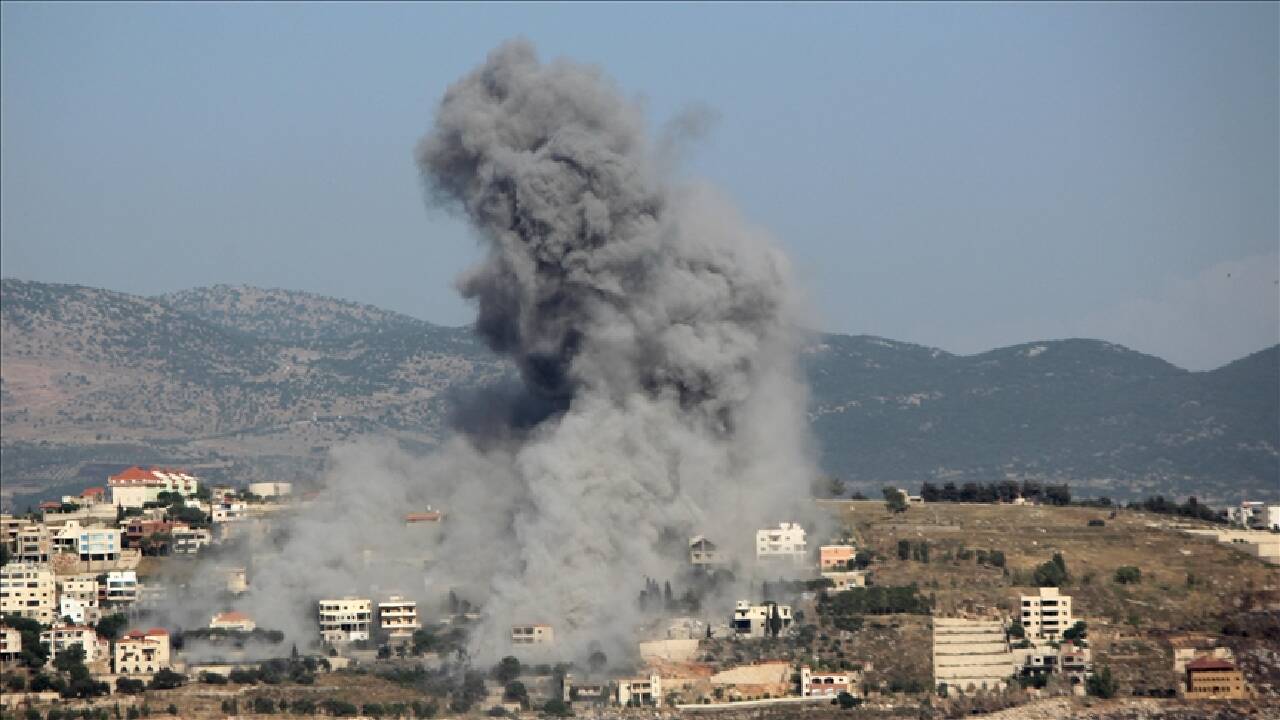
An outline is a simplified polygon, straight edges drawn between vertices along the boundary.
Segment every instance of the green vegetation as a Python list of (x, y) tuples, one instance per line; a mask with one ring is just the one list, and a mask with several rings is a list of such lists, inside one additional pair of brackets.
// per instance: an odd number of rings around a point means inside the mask
[(1061, 553), (1055, 553), (1052, 559), (1036, 568), (1033, 578), (1036, 585), (1040, 587), (1061, 587), (1065, 585), (1070, 577), (1064, 560)]
[(1113, 677), (1109, 667), (1103, 666), (1086, 679), (1086, 690), (1089, 695), (1105, 699), (1114, 698), (1118, 690), (1118, 683)]
[(1123, 566), (1116, 569), (1114, 576), (1115, 583), (1123, 584), (1132, 584), (1141, 582), (1141, 570), (1135, 566)]
[(842, 617), (861, 615), (877, 615), (898, 613), (919, 614), (929, 614), (931, 610), (931, 603), (929, 599), (920, 595), (915, 585), (900, 587), (881, 586), (855, 588), (839, 593), (819, 597), (818, 610), (821, 615), (834, 619)]

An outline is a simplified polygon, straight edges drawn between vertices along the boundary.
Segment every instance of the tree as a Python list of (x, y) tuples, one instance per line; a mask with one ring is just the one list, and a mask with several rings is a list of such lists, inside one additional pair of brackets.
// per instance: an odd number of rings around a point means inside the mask
[(909, 559), (911, 550), (910, 543), (908, 540), (903, 539), (898, 542), (897, 549), (897, 553), (900, 560), (905, 561)]
[(907, 511), (907, 501), (905, 493), (897, 488), (885, 487), (882, 492), (886, 502), (886, 506), (889, 511), (893, 513), (899, 513)]
[(842, 692), (837, 696), (836, 700), (840, 708), (845, 709), (850, 709), (860, 704), (860, 700), (847, 692)]
[(942, 499), (942, 494), (939, 488), (931, 482), (924, 482), (921, 487), (921, 498), (925, 503), (933, 502), (937, 502)]
[(102, 617), (95, 626), (96, 633), (106, 638), (113, 641), (119, 638), (120, 634), (128, 625), (128, 618), (123, 614), (118, 613)]
[(125, 677), (121, 677), (116, 680), (116, 686), (117, 692), (124, 694), (137, 694), (141, 693), (146, 689), (144, 681)]
[(663, 597), (664, 599), (664, 609), (669, 610), (674, 609), (674, 598), (670, 582), (669, 580), (664, 583)]
[(774, 638), (778, 637), (782, 628), (782, 620), (776, 603), (770, 603), (770, 615), (768, 619), (768, 630), (770, 635)]
[(521, 682), (516, 680), (507, 683), (504, 688), (503, 698), (507, 701), (520, 702), (523, 707), (528, 705), (528, 692), (526, 686)]
[(505, 656), (492, 668), (492, 675), (498, 682), (504, 685), (509, 684), (518, 677), (521, 671), (521, 664), (519, 660), (513, 656)]
[(1064, 631), (1062, 637), (1063, 641), (1070, 641), (1083, 640), (1087, 638), (1087, 623), (1081, 619), (1075, 623)]
[(573, 712), (569, 705), (559, 698), (554, 698), (547, 701), (543, 706), (542, 710), (547, 714), (559, 717), (565, 717), (572, 716)]
[(1115, 571), (1114, 580), (1120, 584), (1132, 584), (1141, 582), (1141, 570), (1135, 566), (1121, 566)]
[(830, 495), (835, 498), (840, 498), (844, 496), (846, 489), (844, 481), (837, 477), (833, 476), (829, 478), (829, 485), (828, 490)]
[(1037, 567), (1033, 576), (1036, 584), (1041, 587), (1062, 587), (1069, 578), (1065, 562), (1060, 553), (1055, 553), (1052, 560)]
[(163, 668), (155, 674), (150, 684), (151, 689), (163, 690), (174, 689), (184, 685), (188, 677), (184, 675), (173, 671), (167, 668)]
[(1114, 697), (1118, 689), (1118, 684), (1112, 676), (1109, 667), (1104, 666), (1086, 679), (1086, 689), (1089, 694), (1096, 697), (1107, 699)]

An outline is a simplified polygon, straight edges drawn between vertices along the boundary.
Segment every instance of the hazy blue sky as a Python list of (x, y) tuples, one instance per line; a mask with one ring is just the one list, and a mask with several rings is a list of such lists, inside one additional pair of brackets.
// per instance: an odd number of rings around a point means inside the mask
[(601, 66), (626, 92), (644, 98), (655, 127), (691, 103), (707, 104), (721, 115), (713, 134), (690, 156), (688, 172), (720, 184), (752, 221), (771, 230), (792, 255), (821, 328), (881, 335), (967, 353), (1041, 338), (1103, 337), (1199, 370), (1280, 341), (1280, 148), (1280, 20), (1276, 4), (709, 5), (136, 5), (4, 3), (2, 10), (1, 262), (5, 276), (86, 284), (145, 294), (215, 283), (241, 283), (309, 290), (374, 303), (441, 323), (463, 324), (472, 316), (451, 283), (478, 251), (464, 226), (425, 207), (411, 152), (443, 90), (503, 39), (523, 34), (548, 58), (562, 55)]

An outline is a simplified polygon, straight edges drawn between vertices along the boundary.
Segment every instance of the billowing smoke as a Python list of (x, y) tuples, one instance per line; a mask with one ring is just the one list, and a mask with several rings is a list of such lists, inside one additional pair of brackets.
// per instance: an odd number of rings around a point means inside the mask
[[(473, 653), (484, 660), (507, 654), (512, 624), (545, 623), (554, 626), (557, 656), (573, 660), (598, 647), (615, 659), (632, 653), (641, 617), (636, 598), (647, 577), (674, 580), (687, 564), (687, 538), (700, 533), (715, 541), (727, 556), (746, 561), (738, 574), (745, 594), (757, 527), (797, 520), (815, 530), (809, 492), (814, 472), (804, 413), (806, 390), (797, 380), (798, 316), (787, 263), (765, 234), (747, 226), (727, 202), (707, 187), (674, 180), (670, 155), (678, 144), (667, 134), (651, 141), (641, 111), (595, 69), (565, 61), (541, 63), (527, 42), (510, 42), (496, 49), (482, 66), (450, 87), (416, 156), (433, 201), (465, 214), (486, 249), (484, 260), (459, 280), (460, 291), (478, 306), (477, 331), (494, 351), (513, 360), (521, 379), (518, 389), (485, 391), (462, 401), (454, 432), (432, 455), (419, 461), (381, 444), (338, 451), (329, 494), (299, 518), (285, 547), (255, 562), (247, 605), (271, 626), (293, 631), (289, 618), (312, 616), (315, 599), (325, 594), (399, 592), (422, 600), (455, 590), (482, 608), (483, 621), (472, 637)], [(449, 517), (438, 537), (422, 538), (399, 522), (402, 513), (430, 502)], [(425, 577), (412, 565), (376, 561), (427, 556)], [(704, 616), (723, 622), (730, 606), (704, 607)]]
[[(526, 390), (517, 402), (490, 408), (508, 431), (458, 439), (450, 450), (484, 456), (487, 469), (451, 478), (450, 511), (468, 518), (474, 502), (484, 503), (498, 527), (485, 523), (447, 537), (440, 558), (460, 557), (489, 594), (485, 602), (497, 640), (510, 620), (549, 622), (569, 645), (630, 637), (629, 609), (641, 578), (671, 576), (671, 559), (658, 550), (664, 534), (705, 533), (726, 546), (749, 552), (755, 526), (795, 518), (813, 472), (807, 446), (803, 388), (794, 380), (795, 308), (785, 259), (762, 234), (745, 227), (731, 207), (708, 189), (671, 183), (647, 134), (642, 113), (594, 69), (561, 60), (542, 65), (528, 42), (509, 42), (493, 52), (484, 65), (449, 88), (417, 158), (435, 200), (465, 212), (488, 250), (485, 260), (460, 280), (460, 291), (478, 305), (477, 329), (494, 350), (515, 360)], [(490, 556), (474, 562), (478, 549)]]

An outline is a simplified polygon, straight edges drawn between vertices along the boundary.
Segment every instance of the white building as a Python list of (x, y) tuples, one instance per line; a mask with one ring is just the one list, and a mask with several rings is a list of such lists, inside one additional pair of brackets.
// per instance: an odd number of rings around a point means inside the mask
[(832, 581), (831, 591), (836, 592), (843, 592), (853, 588), (866, 587), (867, 571), (845, 571), (843, 572), (822, 572), (821, 577)]
[(792, 622), (792, 611), (790, 606), (769, 602), (759, 605), (751, 605), (749, 601), (741, 600), (736, 603), (731, 625), (734, 633), (740, 636), (756, 638), (762, 638), (769, 635), (769, 623), (775, 612), (780, 622), (780, 632), (789, 628)]
[(617, 701), (619, 705), (628, 706), (661, 706), (662, 702), (661, 679), (656, 673), (647, 676), (619, 679), (617, 685)]
[(1021, 622), (1028, 638), (1055, 640), (1061, 633), (1074, 624), (1071, 606), (1071, 596), (1061, 595), (1058, 588), (1041, 588), (1038, 595), (1021, 595)]
[(756, 536), (756, 558), (761, 561), (784, 560), (800, 563), (805, 562), (808, 554), (805, 529), (797, 523), (782, 522), (778, 527), (758, 530)]
[(318, 604), (321, 637), (324, 642), (332, 644), (368, 640), (372, 623), (372, 600), (348, 596), (340, 599), (330, 599), (320, 600)]
[(42, 643), (49, 648), (49, 661), (52, 662), (60, 653), (73, 646), (78, 645), (84, 649), (86, 664), (109, 658), (109, 643), (104, 639), (98, 637), (94, 629), (85, 625), (54, 623), (49, 629), (42, 631), (40, 638)]
[(55, 575), (47, 566), (22, 563), (9, 563), (0, 568), (0, 614), (12, 614), (38, 621), (43, 624), (52, 624), (56, 619), (54, 614), (57, 609)]
[(59, 595), (58, 617), (64, 619), (70, 619), (71, 623), (79, 625), (93, 624), (101, 620), (101, 614), (96, 597), (90, 601), (67, 595)]
[(413, 635), (421, 626), (418, 617), (416, 602), (393, 594), (389, 599), (378, 604), (379, 620), (381, 630), (393, 641), (402, 642), (411, 639)]
[(835, 696), (841, 693), (853, 693), (853, 676), (846, 672), (827, 673), (819, 672), (814, 672), (807, 666), (802, 666), (800, 673), (800, 695), (805, 697), (820, 696)]
[(115, 643), (113, 655), (113, 670), (118, 675), (150, 677), (162, 669), (170, 667), (170, 640), (168, 632), (161, 628), (153, 628), (144, 632), (136, 631), (128, 633)]
[(179, 494), (186, 497), (194, 496), (198, 489), (198, 478), (180, 470), (153, 468), (145, 470), (135, 465), (108, 479), (113, 504), (119, 507), (131, 507), (140, 508), (150, 502), (158, 502), (160, 493), (165, 492)]
[(1229, 507), (1227, 511), (1228, 521), (1233, 524), (1249, 528), (1268, 530), (1280, 529), (1280, 504), (1270, 504), (1259, 501), (1246, 501), (1235, 507)]
[(120, 528), (83, 527), (78, 521), (73, 520), (64, 525), (55, 538), (55, 544), (77, 554), (81, 561), (114, 561), (119, 558), (122, 547)]
[(234, 630), (244, 632), (251, 632), (257, 627), (256, 622), (246, 614), (236, 611), (228, 611), (213, 615), (208, 627), (212, 629)]
[(107, 607), (120, 608), (130, 606), (138, 601), (138, 583), (135, 571), (128, 571), (112, 571), (107, 573), (104, 601)]
[(550, 644), (554, 642), (554, 634), (552, 626), (544, 624), (514, 625), (511, 630), (511, 641), (513, 645), (533, 645)]
[(248, 491), (253, 494), (265, 498), (270, 498), (287, 496), (292, 494), (292, 487), (291, 483), (285, 482), (258, 482), (249, 484)]
[(248, 512), (248, 507), (245, 503), (233, 501), (213, 502), (211, 515), (213, 522), (218, 523), (233, 522), (245, 519)]

